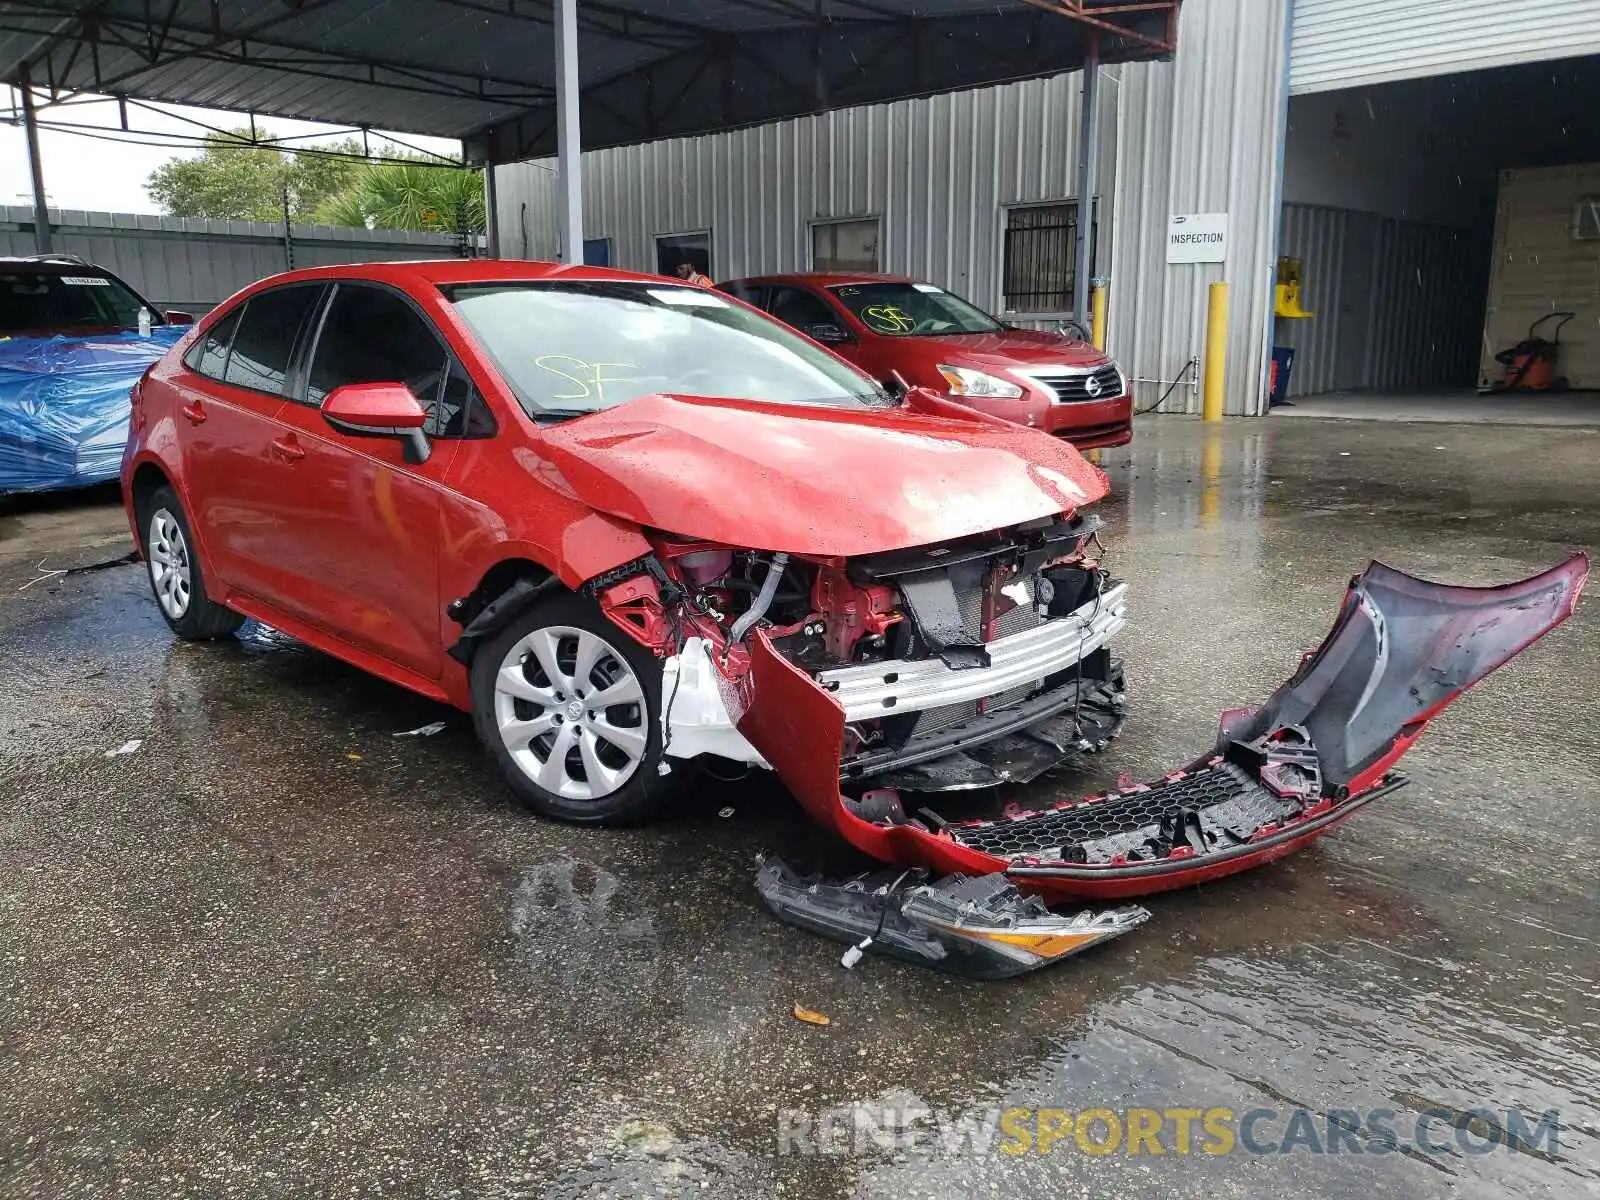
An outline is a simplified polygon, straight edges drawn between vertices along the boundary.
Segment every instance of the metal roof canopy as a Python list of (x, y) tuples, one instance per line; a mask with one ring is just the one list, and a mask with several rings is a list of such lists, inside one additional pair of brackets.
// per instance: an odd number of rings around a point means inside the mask
[[(565, 0), (3, 0), (0, 4), (0, 80), (31, 79), (44, 108), (76, 91), (460, 139), (473, 162), (501, 163), (551, 153), (556, 147), (558, 77), (555, 22)], [(1164, 56), (1174, 50), (1179, 0), (582, 0), (576, 6), (579, 106), (585, 149), (745, 126), (848, 106), (944, 92), (1079, 69), (1096, 40), (1102, 63)]]

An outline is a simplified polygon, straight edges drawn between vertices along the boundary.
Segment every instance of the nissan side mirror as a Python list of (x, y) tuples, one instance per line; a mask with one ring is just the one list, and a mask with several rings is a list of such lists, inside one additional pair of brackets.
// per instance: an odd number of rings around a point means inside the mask
[(423, 430), (427, 417), (420, 403), (404, 383), (382, 383), (344, 384), (328, 393), (320, 408), (323, 418), (334, 429), (349, 436), (368, 437), (396, 437), (404, 440), (406, 462), (416, 465), (426, 462), (431, 452), (431, 444)]
[(841, 344), (851, 340), (849, 334), (843, 329), (833, 323), (818, 323), (810, 326), (807, 332), (815, 341), (827, 345)]
[(194, 324), (196, 319), (192, 313), (179, 310), (166, 310), (163, 315), (167, 324), (178, 326), (189, 326)]

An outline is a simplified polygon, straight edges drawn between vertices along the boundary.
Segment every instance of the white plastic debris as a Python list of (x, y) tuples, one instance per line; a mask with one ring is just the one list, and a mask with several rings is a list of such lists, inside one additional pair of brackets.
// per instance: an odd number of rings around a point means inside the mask
[(104, 752), (104, 757), (108, 759), (133, 753), (139, 750), (143, 743), (143, 739), (130, 739), (117, 748)]
[(735, 809), (730, 806), (719, 809), (718, 816), (723, 819), (729, 819), (735, 815)]
[(415, 737), (431, 737), (445, 730), (447, 724), (443, 721), (435, 721), (413, 729), (392, 734), (394, 738)]
[(45, 560), (41, 559), (36, 568), (39, 573), (36, 577), (24, 583), (15, 590), (19, 592), (24, 591), (36, 584), (63, 576), (67, 573), (65, 569), (49, 569), (45, 567)]

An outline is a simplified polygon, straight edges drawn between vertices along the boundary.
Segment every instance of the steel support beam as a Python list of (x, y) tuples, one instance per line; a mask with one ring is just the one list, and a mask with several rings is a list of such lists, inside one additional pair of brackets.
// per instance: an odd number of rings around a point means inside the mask
[(1099, 105), (1099, 75), (1100, 57), (1099, 34), (1086, 34), (1083, 76), (1077, 191), (1077, 209), (1073, 309), (1074, 316), (1085, 331), (1091, 327), (1090, 291), (1095, 228), (1094, 200), (1096, 195), (1100, 116)]
[(21, 105), (31, 176), (34, 210), (36, 251), (41, 254), (51, 253), (53, 248), (40, 149), (37, 118), (34, 106), (31, 81), (28, 65), (24, 63), (19, 66), (17, 84), (21, 97)]
[(486, 237), (488, 258), (496, 259), (502, 257), (499, 227), (499, 208), (494, 164), (486, 163), (483, 168)]
[(583, 220), (578, 39), (576, 0), (554, 0), (556, 69), (556, 85), (560, 243), (560, 258), (564, 263), (581, 265), (583, 261)]

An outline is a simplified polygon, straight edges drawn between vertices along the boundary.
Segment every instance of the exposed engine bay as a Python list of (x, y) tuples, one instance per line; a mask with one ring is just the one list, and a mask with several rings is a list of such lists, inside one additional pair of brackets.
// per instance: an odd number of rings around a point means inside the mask
[(1080, 752), (1102, 748), (1121, 729), (1125, 700), (1121, 665), (1107, 645), (1126, 620), (1126, 587), (1106, 572), (1095, 516), (1042, 520), (944, 545), (845, 559), (823, 559), (660, 538), (642, 573), (634, 563), (592, 585), (610, 617), (667, 659), (666, 716), (669, 752), (686, 758), (707, 752), (747, 763), (765, 763), (759, 751), (738, 737), (725, 691), (746, 676), (752, 631), (843, 706), (847, 722), (838, 776), (847, 786), (936, 791), (1027, 781)]

